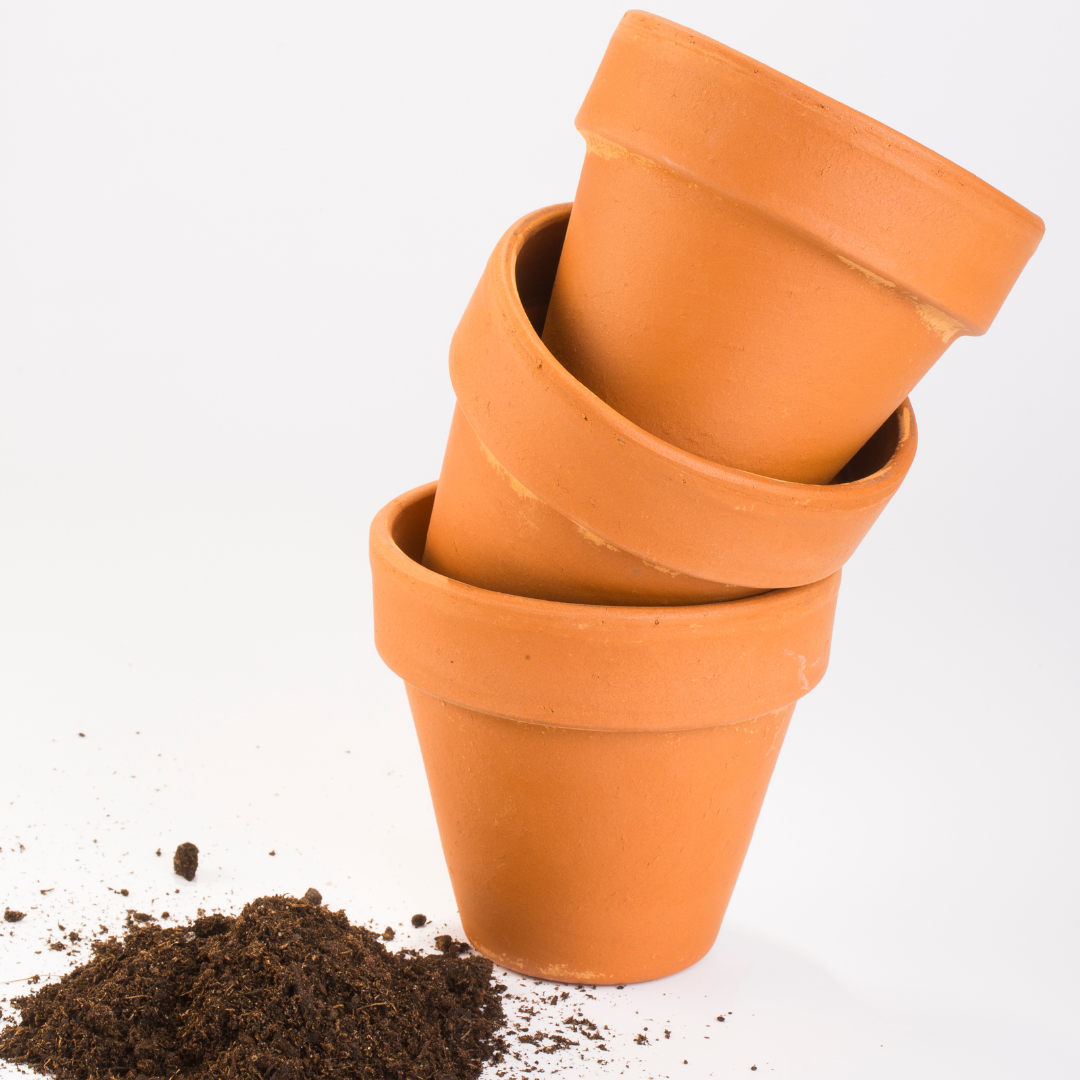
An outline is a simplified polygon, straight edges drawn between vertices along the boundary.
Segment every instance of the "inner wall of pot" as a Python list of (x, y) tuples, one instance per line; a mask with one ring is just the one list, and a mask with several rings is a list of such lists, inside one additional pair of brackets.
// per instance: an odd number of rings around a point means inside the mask
[(515, 280), (521, 302), (526, 314), (538, 336), (542, 336), (544, 325), (558, 267), (559, 259), (566, 234), (569, 219), (568, 215), (561, 219), (553, 221), (535, 232), (526, 240), (518, 254), (515, 267)]

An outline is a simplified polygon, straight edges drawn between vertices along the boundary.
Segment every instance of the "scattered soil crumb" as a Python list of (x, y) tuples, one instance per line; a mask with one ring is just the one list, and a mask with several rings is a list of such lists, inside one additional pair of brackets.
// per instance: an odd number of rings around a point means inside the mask
[(6, 908), (4, 914), (4, 921), (12, 923), (19, 922), (25, 918), (25, 913), (20, 911), (14, 910), (10, 908)]
[(427, 924), (427, 917), (423, 914), (413, 914), (411, 918), (411, 923), (414, 928), (420, 928)]
[(434, 940), (435, 947), (441, 952), (448, 955), (455, 956), (471, 950), (471, 946), (463, 942), (457, 942), (449, 935), (437, 935)]
[(101, 1077), (161, 1077), (305, 1080), (477, 1080), (487, 1062), (500, 1063), (506, 1050), (500, 1031), (506, 1023), (498, 984), (493, 984), (491, 962), (478, 956), (420, 955), (413, 950), (389, 953), (375, 932), (350, 924), (344, 913), (290, 897), (267, 896), (249, 903), (238, 916), (212, 914), (185, 926), (163, 927), (133, 921), (125, 937), (93, 942), (93, 960), (37, 991), (13, 1000), (22, 1022), (0, 1033), (0, 1058), (67, 1080)]
[(388, 925), (383, 932), (381, 936), (384, 941), (392, 941), (395, 937), (395, 932), (392, 927)]
[(197, 870), (199, 849), (192, 843), (186, 842), (180, 844), (176, 849), (173, 859), (174, 872), (189, 881), (194, 880)]
[(322, 904), (322, 894), (316, 889), (312, 887), (307, 889), (303, 896), (303, 900), (308, 903), (317, 906)]

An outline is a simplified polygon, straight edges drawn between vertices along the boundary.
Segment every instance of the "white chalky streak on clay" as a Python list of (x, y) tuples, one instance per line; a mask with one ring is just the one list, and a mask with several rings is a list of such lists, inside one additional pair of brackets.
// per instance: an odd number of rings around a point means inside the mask
[(502, 464), (488, 449), (481, 441), (481, 447), (489, 463), (501, 477), (506, 479), (515, 493), (524, 498), (539, 501), (538, 497), (511, 475)]

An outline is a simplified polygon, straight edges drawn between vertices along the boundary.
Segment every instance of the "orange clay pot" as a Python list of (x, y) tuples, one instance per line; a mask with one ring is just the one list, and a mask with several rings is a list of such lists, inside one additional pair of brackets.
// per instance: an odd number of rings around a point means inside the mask
[(576, 380), (548, 353), (539, 336), (570, 207), (557, 205), (526, 216), (506, 233), (494, 252), (452, 341), (450, 371), (458, 400), (427, 538), (424, 565), (455, 579), (497, 591), (566, 602), (624, 604), (695, 604), (731, 599), (772, 588), (799, 586), (831, 575), (846, 561), (905, 477), (916, 450), (916, 428), (910, 406), (905, 402), (845, 469), (846, 484), (798, 485), (745, 473), (687, 453), (638, 428)]
[(689, 453), (758, 474), (805, 483), (827, 483), (895, 410), (956, 335), (984, 333), (1043, 234), (1041, 219), (965, 170), (888, 128), (700, 34), (643, 12), (629, 12), (617, 28), (576, 121), (588, 147), (542, 337), (566, 368), (626, 418)]
[(840, 573), (808, 586), (726, 603), (688, 607), (623, 607), (565, 604), (493, 592), (456, 582), (419, 564), (436, 487), (428, 484), (391, 503), (376, 516), (370, 535), (376, 646), (384, 661), (406, 681), (447, 863), (466, 935), (479, 951), (502, 965), (533, 976), (569, 982), (614, 983), (658, 978), (691, 965), (711, 948), (739, 872), (794, 704), (825, 672)]

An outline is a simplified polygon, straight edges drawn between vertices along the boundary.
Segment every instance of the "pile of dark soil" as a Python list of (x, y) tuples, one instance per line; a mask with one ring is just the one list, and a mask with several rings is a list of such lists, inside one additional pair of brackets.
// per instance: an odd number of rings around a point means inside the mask
[(0, 1057), (67, 1080), (184, 1078), (246, 1080), (476, 1080), (487, 1061), (501, 1061), (505, 1048), (500, 1032), (505, 1023), (500, 987), (492, 982), (492, 962), (456, 948), (439, 955), (420, 955), (411, 949), (389, 954), (379, 936), (314, 902), (271, 895), (251, 902), (238, 916), (208, 915), (187, 926), (167, 928), (134, 923), (125, 938), (93, 943), (93, 960), (36, 993), (14, 999), (23, 1020), (0, 1035)]

